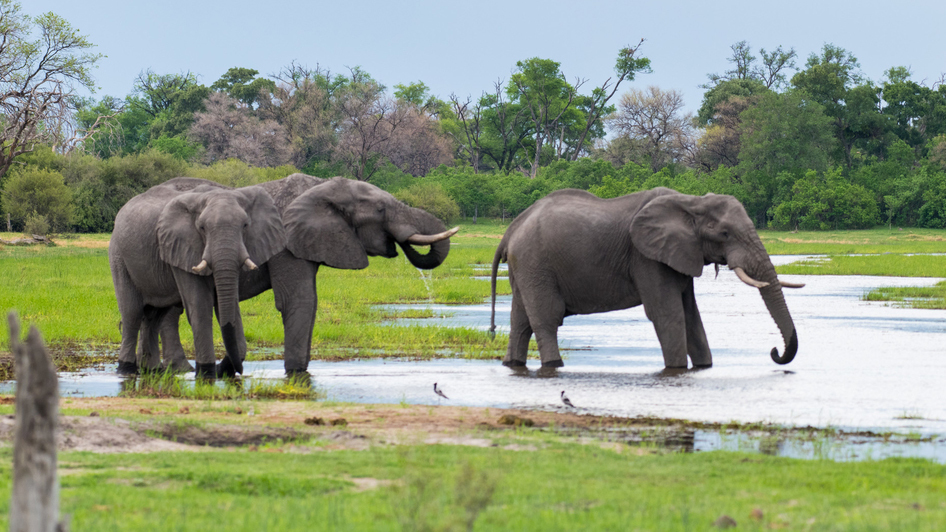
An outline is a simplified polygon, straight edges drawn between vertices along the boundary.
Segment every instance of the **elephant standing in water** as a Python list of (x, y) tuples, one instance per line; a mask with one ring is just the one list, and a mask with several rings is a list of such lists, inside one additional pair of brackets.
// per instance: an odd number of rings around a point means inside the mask
[(758, 289), (784, 340), (786, 349), (781, 357), (773, 347), (770, 357), (780, 365), (791, 362), (797, 351), (797, 334), (780, 288), (804, 286), (779, 281), (774, 268), (742, 204), (732, 196), (708, 194), (702, 197), (685, 195), (664, 187), (604, 200), (582, 190), (560, 190), (533, 204), (511, 223), (499, 245), (492, 264), (492, 310), (491, 331), (495, 330), (496, 279), (499, 262), (507, 262), (512, 293), (510, 336), (504, 366), (525, 366), (529, 339), (535, 334), (543, 367), (563, 367), (556, 336), (565, 316), (611, 311), (642, 305), (658, 336), (666, 368), (686, 368), (688, 355), (694, 367), (711, 367), (712, 357), (695, 299), (693, 278), (701, 275), (705, 264), (729, 265), (742, 281)]
[[(207, 181), (189, 178), (174, 178), (131, 199), (118, 213), (109, 247), (109, 261), (121, 318), (122, 342), (119, 355), (119, 373), (134, 374), (140, 369), (153, 370), (161, 366), (158, 357), (158, 331), (164, 317), (174, 309), (175, 322), (182, 304), (193, 329), (198, 377), (212, 378), (217, 374), (213, 345), (213, 311), (216, 310), (228, 359), (236, 368), (241, 368), (240, 350), (246, 351), (239, 309), (241, 268), (255, 269), (285, 247), (287, 238), (272, 198), (261, 189), (230, 189)], [(178, 369), (189, 366), (185, 359), (172, 364)], [(142, 335), (140, 357), (136, 355), (139, 331)], [(164, 333), (180, 342), (176, 330)]]
[[(344, 269), (362, 269), (368, 267), (368, 256), (396, 257), (398, 245), (414, 267), (431, 270), (443, 263), (449, 252), (451, 237), (458, 228), (447, 231), (441, 221), (426, 211), (408, 206), (374, 185), (344, 178), (323, 179), (301, 174), (292, 174), (286, 178), (236, 190), (256, 190), (264, 192), (273, 199), (286, 231), (287, 247), (256, 270), (241, 272), (239, 297), (247, 299), (272, 288), (277, 309), (282, 315), (284, 327), (284, 363), (287, 374), (307, 372), (317, 305), (316, 277), (320, 266)], [(217, 375), (232, 375), (241, 371), (228, 356), (218, 366)], [(174, 337), (166, 337), (161, 333), (166, 352), (183, 355), (183, 351), (176, 346)], [(173, 333), (176, 324), (164, 323), (161, 330)], [(431, 246), (425, 255), (413, 246)], [(178, 315), (170, 315), (166, 320), (176, 320)], [(246, 355), (243, 344), (240, 360)]]

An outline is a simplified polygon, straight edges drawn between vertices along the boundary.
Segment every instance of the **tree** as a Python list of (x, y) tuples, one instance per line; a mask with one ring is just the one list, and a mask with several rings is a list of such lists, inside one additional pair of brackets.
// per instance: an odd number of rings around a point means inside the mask
[(368, 181), (377, 170), (382, 162), (385, 145), (405, 119), (406, 108), (397, 106), (395, 101), (384, 96), (382, 86), (372, 81), (353, 83), (344, 89), (339, 96), (338, 104), (342, 119), (338, 145), (335, 150), (336, 157), (348, 167), (354, 177), (359, 180)]
[(648, 160), (634, 162), (648, 163), (654, 172), (669, 164), (681, 162), (691, 154), (695, 144), (692, 115), (688, 113), (683, 113), (684, 103), (682, 94), (674, 90), (664, 91), (652, 85), (645, 91), (634, 89), (623, 95), (618, 105), (618, 110), (608, 118), (609, 127), (620, 136), (625, 137), (639, 144), (642, 153)]
[(151, 140), (166, 136), (185, 136), (193, 123), (195, 113), (204, 111), (204, 103), (212, 91), (207, 87), (199, 84), (196, 75), (189, 72), (181, 74), (157, 74), (150, 70), (140, 72), (136, 79), (132, 95), (126, 97), (125, 109), (118, 121), (125, 127), (126, 153), (137, 152), (149, 146)]
[(566, 114), (572, 109), (572, 104), (583, 81), (577, 79), (575, 86), (569, 84), (559, 69), (560, 63), (551, 60), (535, 58), (517, 62), (517, 69), (512, 76), (506, 92), (509, 97), (518, 101), (530, 121), (533, 138), (533, 144), (529, 176), (533, 178), (537, 175), (543, 145), (554, 140), (560, 129), (564, 137), (564, 121), (569, 118)]
[(825, 115), (832, 118), (834, 132), (840, 151), (839, 161), (851, 168), (853, 161), (852, 152), (854, 147), (858, 142), (879, 134), (878, 91), (869, 82), (863, 86), (859, 86), (863, 80), (856, 57), (848, 51), (832, 44), (824, 44), (821, 55), (813, 54), (807, 60), (806, 69), (792, 76), (792, 85), (803, 92), (809, 100), (817, 103), (823, 107)]
[(289, 150), (284, 128), (272, 120), (261, 120), (250, 114), (249, 110), (245, 105), (221, 92), (213, 92), (206, 102), (206, 111), (197, 113), (194, 123), (189, 132), (190, 138), (203, 144), (206, 148), (205, 161), (210, 162), (234, 158), (254, 166), (277, 166), (288, 163), (289, 157)]
[(634, 58), (635, 54), (643, 43), (643, 38), (635, 48), (628, 46), (620, 50), (615, 66), (616, 81), (610, 86), (611, 78), (606, 79), (602, 85), (594, 89), (591, 96), (580, 96), (577, 103), (578, 108), (583, 111), (585, 118), (585, 124), (572, 151), (572, 161), (577, 160), (578, 156), (585, 150), (585, 145), (588, 134), (594, 130), (593, 138), (603, 138), (602, 117), (614, 113), (614, 107), (607, 104), (617, 91), (622, 81), (626, 80), (633, 81), (637, 72), (651, 73), (650, 61), (647, 57)]
[(713, 122), (704, 131), (698, 140), (698, 162), (709, 171), (721, 166), (733, 167), (739, 164), (739, 153), (741, 149), (741, 132), (740, 128), (742, 112), (756, 104), (758, 97), (750, 96), (732, 96), (715, 105)]
[(275, 82), (268, 79), (255, 77), (259, 72), (253, 69), (234, 67), (228, 70), (224, 75), (210, 86), (211, 90), (226, 92), (231, 97), (252, 108), (258, 101), (263, 90), (271, 92), (275, 89)]
[(703, 85), (703, 88), (710, 89), (724, 82), (740, 80), (754, 80), (759, 82), (769, 89), (777, 89), (786, 84), (785, 70), (795, 68), (794, 60), (797, 55), (793, 47), (787, 50), (780, 45), (770, 53), (763, 48), (759, 50), (762, 57), (761, 64), (756, 63), (757, 57), (753, 56), (749, 44), (744, 40), (731, 45), (732, 55), (727, 60), (735, 66), (721, 74), (708, 74), (709, 82)]
[[(5, 174), (17, 156), (31, 151), (38, 142), (47, 142), (68, 152), (94, 132), (99, 123), (94, 123), (83, 131), (75, 131), (73, 117), (76, 101), (73, 91), (77, 85), (93, 91), (95, 87), (90, 71), (102, 55), (89, 52), (94, 46), (65, 20), (51, 12), (34, 17), (22, 13), (20, 4), (12, 0), (0, 0), (0, 120), (0, 178)], [(33, 32), (40, 34), (38, 38), (30, 40)]]

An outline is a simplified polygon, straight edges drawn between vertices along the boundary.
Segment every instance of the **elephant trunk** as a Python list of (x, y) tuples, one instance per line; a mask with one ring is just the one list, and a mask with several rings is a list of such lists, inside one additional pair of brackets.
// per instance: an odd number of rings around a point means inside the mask
[(797, 336), (794, 324), (786, 304), (780, 285), (777, 282), (759, 289), (768, 310), (778, 327), (785, 343), (785, 350), (783, 355), (779, 357), (778, 348), (773, 348), (770, 354), (773, 361), (781, 365), (788, 364), (794, 359), (797, 349)]
[(758, 288), (765, 304), (769, 312), (779, 329), (785, 344), (784, 353), (780, 356), (777, 348), (772, 349), (770, 355), (773, 361), (781, 365), (790, 363), (794, 358), (797, 351), (797, 335), (793, 321), (785, 301), (781, 286), (774, 267), (769, 259), (760, 242), (755, 258), (751, 261), (754, 267), (748, 269), (755, 275), (751, 276), (760, 282)]
[(239, 352), (238, 330), (237, 326), (239, 322), (239, 269), (236, 265), (228, 267), (217, 267), (214, 271), (214, 278), (217, 300), (217, 316), (227, 357), (237, 373), (242, 373), (242, 362)]
[[(449, 236), (454, 233), (445, 232), (445, 225), (437, 218), (424, 210), (408, 207), (403, 216), (409, 219), (409, 223), (399, 224), (392, 233), (411, 264), (420, 269), (434, 269), (444, 262), (449, 252), (450, 246)], [(409, 241), (414, 235), (437, 235), (440, 239), (430, 243), (430, 249), (426, 254), (418, 252)], [(427, 241), (431, 239), (413, 238), (419, 241)]]

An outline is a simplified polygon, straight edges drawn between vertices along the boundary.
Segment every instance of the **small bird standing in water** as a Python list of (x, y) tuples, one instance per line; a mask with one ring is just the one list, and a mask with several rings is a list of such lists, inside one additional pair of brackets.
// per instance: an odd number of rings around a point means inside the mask
[(450, 399), (438, 388), (437, 383), (434, 383), (433, 388), (435, 393), (439, 396), (445, 399)]
[(565, 395), (565, 391), (563, 390), (560, 395), (561, 396), (561, 400), (566, 406), (570, 407), (575, 408), (569, 398)]

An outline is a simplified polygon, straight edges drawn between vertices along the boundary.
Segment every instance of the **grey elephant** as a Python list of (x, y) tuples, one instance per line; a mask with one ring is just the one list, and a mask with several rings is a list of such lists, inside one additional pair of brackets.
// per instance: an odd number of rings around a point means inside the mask
[[(241, 268), (255, 269), (286, 246), (285, 232), (272, 198), (259, 189), (234, 190), (208, 181), (190, 178), (174, 178), (133, 198), (118, 212), (109, 246), (109, 261), (121, 318), (122, 341), (119, 354), (119, 374), (130, 374), (159, 368), (158, 340), (166, 315), (173, 316), (175, 324), (182, 305), (193, 329), (197, 375), (202, 378), (215, 378), (216, 365), (213, 347), (213, 312), (216, 311), (228, 359), (236, 368), (241, 368), (240, 350), (246, 351), (239, 308)], [(176, 328), (163, 327), (164, 341), (180, 344)], [(176, 369), (185, 369), (186, 359), (171, 362)], [(136, 354), (139, 331), (141, 335), (141, 352)]]
[(712, 366), (712, 357), (694, 294), (694, 277), (700, 276), (706, 264), (729, 265), (743, 281), (760, 290), (763, 299), (785, 342), (784, 356), (773, 347), (770, 357), (779, 364), (788, 364), (797, 352), (797, 334), (780, 287), (803, 287), (779, 281), (774, 268), (742, 204), (732, 196), (710, 194), (700, 197), (685, 195), (663, 187), (611, 199), (601, 199), (583, 190), (559, 190), (533, 204), (512, 222), (500, 242), (492, 264), (492, 308), (491, 331), (495, 331), (496, 278), (499, 262), (507, 262), (512, 294), (510, 337), (504, 366), (525, 366), (529, 341), (534, 332), (543, 367), (563, 367), (557, 341), (558, 328), (566, 316), (603, 312), (643, 305), (646, 316), (654, 324), (667, 368), (687, 368), (687, 355), (695, 368)]
[[(451, 238), (457, 231), (457, 227), (448, 231), (439, 219), (426, 211), (408, 206), (374, 185), (344, 178), (321, 179), (303, 174), (294, 174), (285, 178), (245, 188), (264, 192), (273, 199), (286, 231), (287, 246), (254, 271), (242, 271), (239, 296), (245, 300), (272, 288), (276, 306), (282, 316), (284, 328), (284, 364), (287, 374), (307, 373), (318, 300), (316, 278), (320, 266), (342, 269), (360, 269), (368, 267), (368, 256), (397, 257), (399, 246), (414, 267), (431, 270), (443, 263), (449, 252)], [(217, 375), (231, 375), (241, 371), (228, 356), (217, 367)], [(178, 357), (184, 352), (175, 346), (173, 338), (165, 338), (162, 333), (163, 346)], [(162, 330), (174, 334), (177, 316), (169, 316), (166, 320), (175, 320), (174, 324), (162, 324)], [(413, 246), (430, 246), (428, 253), (422, 253)], [(240, 354), (245, 357), (245, 344)]]

